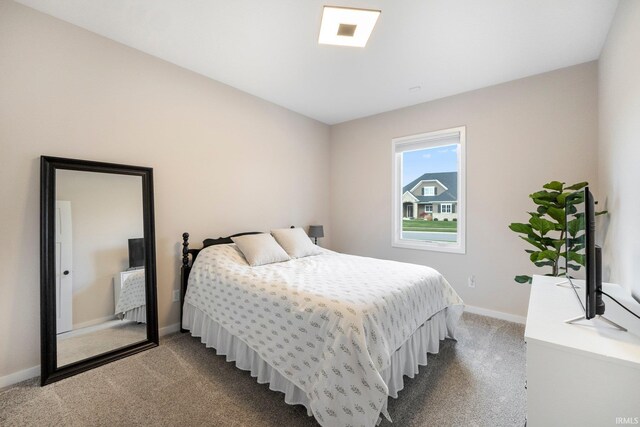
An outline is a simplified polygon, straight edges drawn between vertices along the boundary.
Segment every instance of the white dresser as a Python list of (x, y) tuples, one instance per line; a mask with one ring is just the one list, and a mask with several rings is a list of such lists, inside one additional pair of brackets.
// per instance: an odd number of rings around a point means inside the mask
[[(603, 296), (606, 306), (605, 317), (629, 329), (629, 332), (622, 332), (598, 320), (582, 321), (578, 324), (566, 324), (565, 320), (584, 314), (572, 288), (555, 286), (563, 278), (534, 276), (528, 312), (525, 336), (527, 351), (527, 427), (550, 426), (597, 426), (640, 425), (640, 320), (633, 317), (608, 298)], [(640, 306), (617, 285), (604, 284), (603, 289), (640, 315)], [(577, 291), (584, 303), (584, 286)], [(583, 282), (577, 281), (582, 287)]]

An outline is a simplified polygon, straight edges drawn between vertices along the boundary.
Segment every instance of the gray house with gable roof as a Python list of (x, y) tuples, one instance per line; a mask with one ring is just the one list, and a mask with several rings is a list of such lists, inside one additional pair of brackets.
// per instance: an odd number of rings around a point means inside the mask
[(457, 172), (442, 172), (440, 173), (426, 173), (411, 182), (403, 187), (402, 204), (402, 215), (404, 219), (417, 219), (452, 220), (457, 219)]

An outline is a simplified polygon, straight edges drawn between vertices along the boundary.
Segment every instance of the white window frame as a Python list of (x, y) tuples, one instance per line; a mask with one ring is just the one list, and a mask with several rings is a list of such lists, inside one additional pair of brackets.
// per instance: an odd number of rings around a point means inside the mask
[[(462, 254), (466, 253), (466, 217), (465, 213), (466, 201), (466, 126), (442, 130), (392, 139), (391, 149), (392, 155), (392, 169), (393, 173), (392, 182), (392, 247), (424, 250)], [(457, 151), (459, 168), (457, 177), (458, 195), (456, 214), (457, 214), (457, 242), (453, 243), (402, 239), (402, 195), (402, 153), (409, 151), (421, 150), (451, 144), (451, 139), (457, 139), (458, 147)]]
[[(422, 195), (425, 196), (435, 196), (435, 186), (424, 186), (423, 188)], [(424, 191), (428, 189), (430, 189), (430, 194), (426, 194), (426, 191)]]
[(433, 213), (433, 204), (425, 204), (425, 205), (424, 209), (425, 213)]
[[(452, 203), (441, 203), (440, 205), (441, 209), (441, 213), (446, 213), (450, 214), (453, 213)], [(445, 212), (443, 209), (445, 206), (448, 207), (448, 212)]]

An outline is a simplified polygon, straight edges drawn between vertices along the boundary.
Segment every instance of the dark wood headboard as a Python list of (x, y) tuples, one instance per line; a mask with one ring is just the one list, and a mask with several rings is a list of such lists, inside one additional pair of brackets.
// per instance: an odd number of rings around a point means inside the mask
[(186, 232), (182, 234), (183, 241), (181, 274), (180, 293), (180, 318), (181, 332), (188, 332), (182, 326), (183, 309), (184, 301), (188, 284), (188, 279), (192, 266), (201, 250), (209, 246), (233, 243), (232, 238), (245, 235), (260, 234), (262, 232), (246, 232), (234, 234), (226, 237), (220, 237), (216, 239), (208, 238), (204, 240), (202, 248), (196, 249), (189, 249), (189, 233)]

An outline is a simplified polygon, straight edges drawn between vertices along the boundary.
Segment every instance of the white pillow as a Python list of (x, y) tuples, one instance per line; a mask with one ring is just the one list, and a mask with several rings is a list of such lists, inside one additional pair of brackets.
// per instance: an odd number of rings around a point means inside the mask
[(270, 234), (263, 233), (263, 234), (248, 235), (232, 237), (232, 241), (234, 242), (245, 257), (250, 266), (255, 266), (291, 260), (283, 249), (274, 239)]
[(286, 252), (291, 258), (300, 258), (308, 256), (320, 254), (321, 250), (315, 245), (311, 241), (305, 232), (302, 228), (289, 228), (287, 229), (276, 229), (271, 231), (271, 233), (277, 242)]

